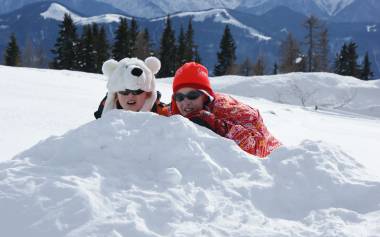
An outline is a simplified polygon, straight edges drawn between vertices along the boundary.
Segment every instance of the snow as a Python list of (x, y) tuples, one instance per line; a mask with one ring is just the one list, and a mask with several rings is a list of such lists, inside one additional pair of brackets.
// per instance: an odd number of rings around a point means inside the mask
[(115, 14), (106, 14), (97, 16), (89, 17), (82, 17), (68, 10), (68, 9), (61, 5), (57, 3), (52, 3), (48, 9), (44, 12), (40, 14), (44, 19), (52, 19), (58, 21), (63, 21), (64, 17), (65, 14), (69, 14), (73, 20), (75, 24), (84, 25), (95, 23), (100, 24), (104, 23), (105, 24), (115, 22), (119, 22), (121, 17), (122, 18), (126, 18), (130, 20), (132, 18), (121, 15)]
[(367, 32), (377, 32), (377, 25), (375, 24), (373, 25), (367, 25), (366, 28)]
[[(224, 24), (232, 25), (238, 28), (240, 28), (248, 32), (249, 36), (253, 38), (257, 38), (257, 39), (266, 41), (271, 40), (271, 37), (266, 36), (255, 29), (251, 27), (245, 25), (229, 14), (227, 10), (223, 9), (211, 9), (211, 10), (192, 12), (184, 12), (171, 15), (172, 19), (174, 17), (186, 17), (191, 16), (193, 21), (199, 22), (203, 22), (204, 21), (208, 18), (213, 18), (214, 23), (215, 22), (220, 22)], [(166, 18), (166, 16), (164, 17), (157, 18), (150, 20), (153, 21), (157, 21), (162, 20)]]
[[(380, 178), (378, 174), (379, 161), (376, 157), (380, 134), (380, 120), (378, 114), (370, 114), (364, 105), (375, 106), (379, 91), (380, 81), (363, 82), (356, 79), (323, 73), (297, 73), (274, 76), (252, 77), (225, 76), (212, 78), (211, 82), (216, 91), (232, 94), (241, 101), (259, 108), (270, 131), (283, 142), (284, 146), (275, 151), (268, 159), (259, 159), (244, 152), (230, 140), (220, 137), (207, 129), (196, 125), (181, 116), (165, 117), (150, 113), (138, 113), (116, 110), (96, 121), (91, 117), (105, 91), (105, 81), (102, 75), (66, 71), (19, 68), (0, 66), (1, 103), (0, 108), (2, 161), (0, 165), (0, 213), (1, 233), (5, 236), (205, 236), (380, 236)], [(319, 100), (314, 98), (304, 107), (288, 93), (284, 93), (281, 103), (271, 97), (278, 88), (291, 88), (290, 83), (317, 88), (321, 96), (327, 88), (336, 95), (329, 101), (339, 104), (339, 93), (356, 89), (358, 97), (352, 99), (345, 110), (322, 106), (314, 111), (314, 106)], [(172, 77), (158, 81), (157, 85), (167, 102), (170, 98)]]
[(331, 16), (337, 14), (348, 6), (352, 4), (355, 0), (314, 0), (317, 5), (323, 10)]
[[(259, 7), (265, 5), (276, 7), (284, 4), (285, 1), (281, 0), (217, 0), (219, 1), (211, 0), (205, 0), (201, 1), (197, 0), (176, 0), (178, 1), (164, 0), (157, 1), (151, 0), (131, 0), (126, 3), (125, 0), (99, 0), (108, 3), (124, 11), (136, 16), (143, 17), (148, 17), (146, 18), (161, 16), (178, 12), (199, 11), (207, 9), (216, 8), (234, 9), (241, 8), (250, 8)], [(332, 16), (337, 14), (351, 4), (356, 0), (314, 0), (310, 1), (300, 0), (292, 0), (287, 6), (291, 7), (295, 5), (303, 4), (306, 8), (312, 4), (314, 4), (327, 14)]]

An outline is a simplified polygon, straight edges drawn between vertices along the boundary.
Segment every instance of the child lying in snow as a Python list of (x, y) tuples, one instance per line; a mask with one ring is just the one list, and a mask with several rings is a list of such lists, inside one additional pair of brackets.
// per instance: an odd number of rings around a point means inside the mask
[(203, 65), (193, 62), (185, 64), (177, 70), (173, 82), (173, 92), (171, 106), (171, 114), (179, 114), (200, 125), (205, 126), (221, 136), (234, 140), (244, 151), (260, 157), (265, 157), (282, 144), (277, 139), (272, 136), (265, 126), (262, 118), (258, 110), (242, 103), (229, 96), (214, 92), (211, 87), (208, 77), (208, 71)]
[(100, 118), (105, 113), (113, 109), (121, 109), (138, 112), (139, 111), (149, 111), (168, 116), (169, 114), (169, 107), (161, 102), (160, 101), (160, 93), (156, 91), (155, 80), (155, 75), (159, 70), (161, 66), (159, 59), (155, 57), (149, 57), (143, 61), (136, 58), (125, 58), (118, 62), (112, 59), (105, 62), (102, 68), (103, 74), (108, 77), (107, 87), (108, 91), (106, 96), (101, 102), (98, 109), (94, 114), (96, 119)]

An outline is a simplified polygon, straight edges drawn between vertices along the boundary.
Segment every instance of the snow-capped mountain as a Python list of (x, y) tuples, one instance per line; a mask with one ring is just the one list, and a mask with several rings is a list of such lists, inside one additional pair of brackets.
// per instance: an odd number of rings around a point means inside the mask
[(355, 1), (356, 0), (314, 0), (316, 4), (330, 16), (335, 15), (337, 14)]
[(52, 3), (48, 9), (40, 14), (44, 19), (50, 19), (58, 21), (63, 21), (64, 17), (65, 14), (69, 14), (72, 18), (75, 24), (79, 25), (83, 25), (95, 23), (99, 24), (118, 23), (120, 19), (120, 17), (126, 18), (131, 21), (131, 17), (128, 17), (124, 15), (116, 14), (106, 14), (90, 17), (84, 17), (80, 16), (73, 12), (69, 10), (65, 7), (57, 3)]
[[(261, 15), (279, 6), (285, 6), (293, 10), (307, 15), (312, 14), (328, 19), (331, 18), (342, 21), (371, 21), (380, 22), (380, 15), (376, 10), (380, 8), (380, 1), (374, 0), (310, 0), (308, 1), (302, 0), (205, 0), (201, 1), (197, 0), (178, 0), (174, 1), (170, 0), (55, 0), (70, 7), (83, 14), (97, 14), (106, 13), (106, 10), (111, 13), (119, 13), (123, 12), (136, 17), (149, 18), (159, 17), (178, 12), (200, 11), (202, 10), (219, 8), (240, 10), (252, 14)], [(0, 13), (5, 13), (22, 7), (28, 4), (37, 2), (42, 0), (20, 0), (16, 1), (10, 0), (0, 0)], [(353, 19), (344, 16), (351, 15), (357, 15)], [(339, 16), (341, 12), (345, 12), (343, 16)], [(349, 7), (353, 5), (357, 7)]]
[[(106, 13), (110, 13), (125, 14), (122, 10), (116, 8), (109, 4), (97, 1), (98, 0), (54, 0), (54, 2), (60, 3), (65, 5), (86, 16), (97, 15)], [(48, 0), (0, 0), (0, 14), (7, 13), (23, 7), (27, 5), (45, 1), (50, 1)]]

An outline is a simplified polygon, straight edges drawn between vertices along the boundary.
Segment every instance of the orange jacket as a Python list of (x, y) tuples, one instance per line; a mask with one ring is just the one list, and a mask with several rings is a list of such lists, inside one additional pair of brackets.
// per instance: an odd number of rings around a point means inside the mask
[(227, 132), (225, 136), (226, 137), (233, 140), (245, 151), (259, 157), (265, 157), (270, 154), (273, 150), (282, 145), (280, 141), (275, 138), (268, 130), (264, 124), (263, 120), (258, 110), (240, 102), (230, 96), (217, 93), (215, 93), (215, 98), (208, 106), (208, 110), (215, 115), (215, 118), (223, 121), (225, 127), (227, 124)]

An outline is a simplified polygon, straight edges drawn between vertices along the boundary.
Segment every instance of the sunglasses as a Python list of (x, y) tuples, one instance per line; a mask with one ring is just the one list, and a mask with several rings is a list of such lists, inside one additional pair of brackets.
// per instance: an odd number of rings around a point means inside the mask
[(126, 89), (127, 90), (116, 92), (122, 95), (127, 96), (130, 94), (135, 95), (139, 95), (146, 91), (144, 91), (140, 89), (136, 90), (132, 90)]
[(186, 98), (190, 100), (195, 100), (200, 97), (203, 93), (201, 91), (197, 90), (193, 90), (187, 93), (188, 94), (179, 93), (175, 93), (173, 98), (174, 98), (175, 101), (180, 102), (184, 100)]

